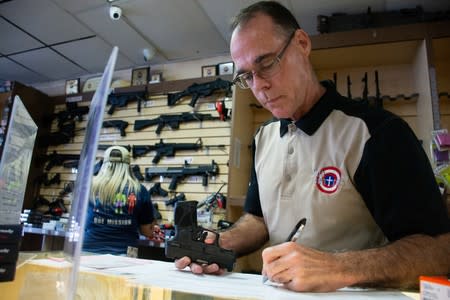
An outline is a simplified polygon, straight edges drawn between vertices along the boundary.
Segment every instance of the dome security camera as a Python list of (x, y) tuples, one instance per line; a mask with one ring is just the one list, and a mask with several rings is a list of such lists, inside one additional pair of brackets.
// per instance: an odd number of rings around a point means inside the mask
[(121, 18), (122, 14), (122, 9), (120, 7), (116, 6), (111, 6), (109, 10), (109, 14), (111, 19), (114, 20), (119, 20)]

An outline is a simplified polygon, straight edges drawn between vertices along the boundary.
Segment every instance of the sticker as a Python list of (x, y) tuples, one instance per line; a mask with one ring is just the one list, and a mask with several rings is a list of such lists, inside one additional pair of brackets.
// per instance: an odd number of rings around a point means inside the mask
[(323, 167), (319, 172), (316, 179), (316, 184), (319, 190), (325, 193), (331, 194), (335, 192), (336, 192), (337, 189), (339, 185), (341, 178), (341, 173), (339, 169), (335, 167)]

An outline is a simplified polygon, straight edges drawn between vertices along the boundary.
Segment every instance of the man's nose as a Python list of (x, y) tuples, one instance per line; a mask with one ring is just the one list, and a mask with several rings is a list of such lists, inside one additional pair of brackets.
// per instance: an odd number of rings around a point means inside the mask
[(256, 90), (258, 90), (270, 87), (270, 80), (262, 77), (257, 73), (255, 72), (253, 75), (253, 84), (252, 88)]

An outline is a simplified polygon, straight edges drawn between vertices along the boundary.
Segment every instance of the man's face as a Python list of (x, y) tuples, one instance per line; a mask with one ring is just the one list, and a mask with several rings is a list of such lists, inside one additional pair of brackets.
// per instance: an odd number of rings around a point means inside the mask
[(307, 60), (309, 53), (308, 49), (304, 49), (304, 45), (301, 41), (300, 30), (298, 30), (291, 40), (287, 39), (285, 35), (278, 34), (271, 18), (265, 15), (258, 15), (249, 21), (245, 26), (234, 31), (231, 39), (230, 50), (232, 58), (238, 70), (238, 74), (250, 71), (260, 70), (262, 62), (270, 61), (275, 58), (282, 51), (283, 47), (287, 45), (284, 53), (279, 62), (279, 70), (268, 78), (263, 78), (257, 74), (253, 73), (253, 81), (250, 87), (253, 93), (262, 106), (271, 112), (276, 118), (288, 118), (297, 119), (305, 113), (304, 102), (307, 97), (308, 91), (308, 83), (311, 82), (311, 76), (309, 64)]

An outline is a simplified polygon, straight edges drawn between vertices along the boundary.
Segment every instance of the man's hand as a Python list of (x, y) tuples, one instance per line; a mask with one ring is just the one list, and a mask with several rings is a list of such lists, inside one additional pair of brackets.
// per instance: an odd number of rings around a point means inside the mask
[[(190, 258), (186, 256), (175, 261), (175, 267), (181, 270), (184, 269), (189, 266), (191, 270), (192, 273), (197, 274), (210, 274), (219, 275), (224, 273), (226, 269), (221, 269), (218, 265), (214, 263), (209, 265), (205, 264), (192, 263)], [(208, 232), (208, 234), (204, 242), (207, 244), (213, 244), (215, 240), (216, 236), (217, 235), (210, 233), (212, 232)]]
[(197, 274), (210, 274), (219, 275), (223, 274), (226, 270), (219, 268), (218, 264), (213, 263), (215, 264), (205, 265), (207, 264), (201, 265), (196, 263), (192, 263), (190, 258), (188, 257), (184, 257), (175, 261), (175, 267), (181, 270), (184, 269), (189, 266), (191, 270), (192, 273)]
[(418, 277), (422, 274), (440, 275), (447, 274), (450, 267), (450, 232), (434, 237), (423, 235), (410, 235), (386, 245), (386, 246), (369, 249), (334, 253), (323, 252), (302, 246), (293, 242), (289, 242), (266, 248), (262, 253), (263, 265), (262, 274), (275, 282), (282, 283), (286, 288), (296, 291), (311, 291), (320, 292), (333, 291), (348, 286), (354, 286), (408, 289), (413, 288), (418, 289), (419, 283)]
[(293, 242), (287, 242), (282, 244), (267, 248), (262, 252), (263, 266), (262, 274), (267, 276), (273, 282), (281, 283), (290, 290), (299, 291), (329, 292), (344, 287), (348, 284), (340, 274), (338, 267), (337, 260), (334, 254), (320, 251), (305, 247)]

